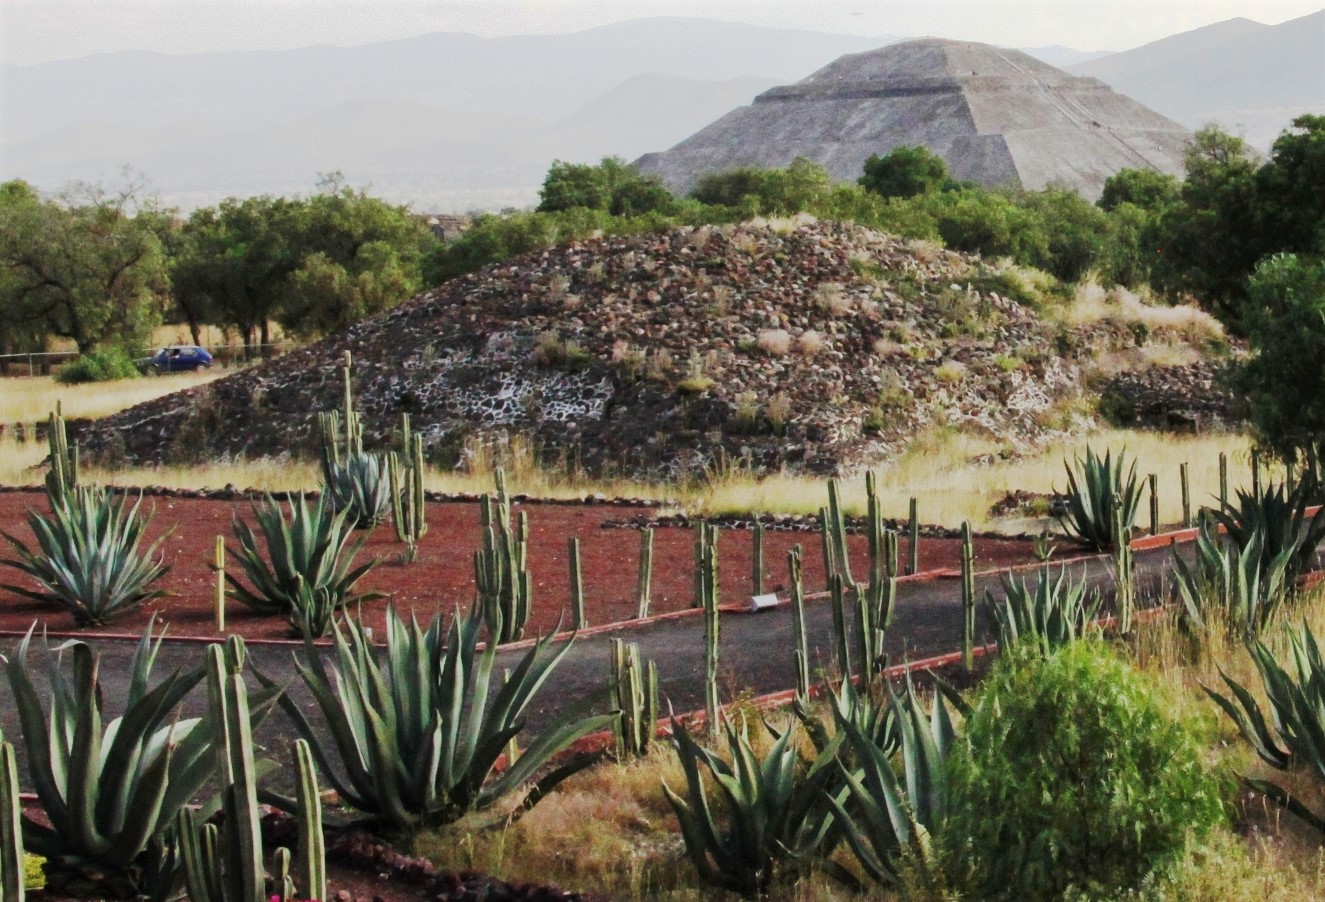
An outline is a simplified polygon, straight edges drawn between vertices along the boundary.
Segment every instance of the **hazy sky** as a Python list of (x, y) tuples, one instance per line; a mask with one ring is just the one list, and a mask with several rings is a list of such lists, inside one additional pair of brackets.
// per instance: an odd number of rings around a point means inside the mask
[(125, 0), (0, 0), (0, 59), (23, 64), (117, 50), (138, 49), (180, 53), (215, 50), (288, 48), (313, 44), (359, 44), (435, 31), (465, 31), (487, 36), (576, 30), (622, 20), (660, 15), (693, 16), (868, 35), (939, 36), (1018, 46), (1061, 44), (1083, 50), (1123, 50), (1172, 34), (1238, 16), (1272, 24), (1317, 11), (1320, 0), (946, 0), (524, 0)]

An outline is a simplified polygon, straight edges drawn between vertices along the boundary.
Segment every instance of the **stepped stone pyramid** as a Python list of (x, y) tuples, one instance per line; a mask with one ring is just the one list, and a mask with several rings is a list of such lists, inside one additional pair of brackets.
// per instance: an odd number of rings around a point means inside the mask
[(1074, 76), (1019, 51), (984, 44), (937, 39), (899, 42), (876, 50), (844, 56), (799, 82), (765, 91), (751, 105), (734, 110), (667, 151), (645, 155), (636, 163), (643, 172), (658, 174), (672, 191), (689, 192), (701, 175), (742, 167), (783, 167), (802, 155), (824, 166), (835, 178), (853, 181), (861, 175), (866, 158), (903, 145), (923, 145), (946, 159), (952, 176), (986, 185), (1040, 189), (1052, 183), (1070, 186), (1093, 200), (1099, 196), (1105, 179), (1122, 168), (1149, 168), (1180, 175), (1187, 129), (1092, 78)]

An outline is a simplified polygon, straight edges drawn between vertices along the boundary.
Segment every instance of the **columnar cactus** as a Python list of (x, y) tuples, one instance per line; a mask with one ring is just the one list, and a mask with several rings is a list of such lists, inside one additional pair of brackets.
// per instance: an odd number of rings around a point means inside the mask
[(961, 573), (963, 617), (962, 652), (964, 668), (969, 672), (974, 668), (974, 643), (976, 600), (974, 570), (974, 546), (972, 532), (969, 521), (963, 521), (961, 532), (962, 541), (961, 560)]
[(511, 501), (506, 491), (504, 471), (499, 468), (495, 474), (496, 495), (484, 495), (480, 502), (482, 548), (474, 555), (476, 582), (485, 622), (494, 642), (504, 643), (518, 640), (522, 636), (531, 611), (531, 582), (526, 563), (529, 528), (526, 512), (520, 511), (517, 527), (511, 526)]
[(788, 561), (791, 589), (791, 597), (794, 615), (793, 624), (795, 642), (796, 690), (797, 701), (802, 708), (808, 703), (810, 678), (809, 671), (809, 653), (805, 622), (803, 586), (802, 577), (802, 547), (798, 544), (788, 552)]
[(427, 530), (425, 500), (423, 481), (423, 435), (411, 431), (409, 414), (405, 412), (402, 416), (401, 442), (403, 447), (400, 456), (392, 455), (388, 456), (388, 468), (393, 522), (398, 540), (406, 545), (405, 560), (412, 563), (417, 557), (417, 545)]
[(653, 544), (653, 529), (646, 528), (641, 531), (641, 546), (637, 590), (637, 616), (642, 619), (648, 616), (651, 598), (651, 579)]
[(585, 609), (582, 571), (580, 553), (580, 545), (578, 537), (571, 537), (568, 541), (569, 568), (572, 620), (572, 629), (585, 629), (588, 625)]
[(1114, 550), (1115, 580), (1117, 588), (1116, 603), (1118, 630), (1124, 635), (1130, 633), (1136, 605), (1136, 594), (1133, 555), (1130, 540), (1130, 529), (1126, 523), (1121, 499), (1117, 499), (1114, 506), (1115, 514), (1114, 532), (1117, 538)]
[(719, 711), (720, 707), (718, 687), (719, 637), (717, 528), (702, 522), (698, 528), (697, 551), (698, 565), (696, 578), (699, 606), (704, 610), (705, 640), (705, 709), (710, 731), (716, 736), (719, 728)]
[(0, 896), (13, 902), (24, 902), (25, 895), (24, 876), (24, 852), (22, 838), (21, 809), (16, 759), (13, 745), (0, 739)]
[(612, 639), (612, 684), (617, 706), (621, 713), (618, 723), (617, 742), (619, 757), (640, 757), (647, 755), (654, 739), (659, 708), (658, 701), (658, 681), (656, 663), (650, 660), (642, 668), (638, 644)]
[(66, 426), (57, 403), (57, 410), (49, 415), (48, 424), (48, 441), (50, 449), (50, 469), (45, 480), (47, 494), (53, 506), (64, 499), (79, 483), (79, 454), (76, 442), (71, 448), (67, 440)]

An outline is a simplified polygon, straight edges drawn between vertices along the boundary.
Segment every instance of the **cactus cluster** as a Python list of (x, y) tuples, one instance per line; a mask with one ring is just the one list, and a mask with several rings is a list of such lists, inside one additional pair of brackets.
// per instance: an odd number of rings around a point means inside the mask
[(883, 526), (882, 507), (877, 492), (875, 475), (871, 472), (866, 474), (866, 508), (865, 529), (869, 558), (868, 582), (862, 583), (856, 580), (850, 567), (846, 524), (836, 480), (828, 482), (829, 504), (819, 510), (829, 585), (835, 606), (835, 623), (839, 639), (839, 662), (844, 675), (855, 672), (849, 661), (846, 645), (848, 632), (844, 610), (840, 611), (848, 596), (854, 607), (855, 637), (855, 656), (862, 676), (871, 675), (883, 666), (885, 657), (884, 640), (893, 615), (897, 593), (897, 535)]
[(364, 452), (362, 422), (353, 405), (351, 354), (346, 350), (342, 368), (344, 396), (343, 413), (335, 410), (318, 414), (320, 438), (319, 455), (323, 478), (323, 491), (330, 499), (334, 510), (347, 513), (354, 526), (361, 528), (370, 528), (382, 522), (392, 506), (392, 487), (390, 477), (391, 454), (370, 454)]
[(504, 470), (498, 468), (495, 473), (495, 494), (484, 494), (480, 500), (480, 525), (482, 532), (482, 548), (474, 553), (475, 579), (480, 606), (493, 643), (505, 643), (520, 640), (531, 613), (532, 584), (526, 562), (529, 528), (526, 511), (520, 511), (517, 524), (512, 526), (511, 501), (506, 489)]
[(403, 413), (400, 437), (402, 450), (400, 455), (388, 455), (388, 462), (392, 516), (397, 538), (406, 545), (405, 560), (412, 563), (417, 557), (417, 545), (427, 531), (425, 499), (423, 483), (424, 466), (422, 434), (412, 431), (408, 413)]
[(296, 772), (297, 800), (295, 807), (300, 837), (292, 876), (290, 866), (292, 857), (286, 849), (277, 850), (272, 881), (274, 892), (269, 892), (263, 852), (258, 795), (259, 763), (255, 761), (248, 693), (242, 670), (246, 659), (243, 642), (232, 636), (224, 645), (210, 645), (207, 650), (207, 679), (210, 717), (224, 739), (217, 749), (217, 770), (222, 786), (223, 825), (200, 823), (199, 813), (185, 808), (177, 814), (176, 827), (184, 879), (191, 902), (265, 902), (272, 898), (290, 902), (296, 899), (327, 899), (326, 866), (318, 788), (308, 744), (300, 738), (291, 745)]
[(617, 750), (619, 758), (646, 756), (652, 746), (659, 712), (657, 667), (653, 660), (642, 665), (638, 644), (614, 638), (611, 643), (612, 678), (611, 683), (617, 708), (621, 713), (617, 728)]
[(68, 496), (79, 483), (79, 454), (77, 444), (71, 446), (67, 440), (66, 425), (57, 403), (57, 410), (50, 413), (48, 420), (48, 440), (50, 451), (50, 468), (45, 478), (47, 495), (53, 507)]

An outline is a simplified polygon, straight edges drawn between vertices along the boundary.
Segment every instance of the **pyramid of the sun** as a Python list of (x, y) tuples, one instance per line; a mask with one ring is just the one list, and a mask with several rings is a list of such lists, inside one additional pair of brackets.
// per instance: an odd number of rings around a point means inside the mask
[(774, 88), (758, 96), (752, 104), (733, 111), (667, 151), (645, 155), (636, 163), (643, 172), (658, 174), (673, 191), (689, 192), (701, 175), (742, 167), (783, 167), (802, 155), (824, 166), (836, 178), (855, 181), (867, 157), (905, 145), (923, 145), (944, 158), (953, 177), (990, 186), (1017, 186), (1036, 190), (1052, 183), (1071, 186), (1094, 200), (1108, 176), (1123, 168), (1148, 168), (1179, 175), (1188, 130), (1093, 78), (1076, 77), (1018, 51), (984, 44), (922, 38), (842, 57), (794, 85)]

